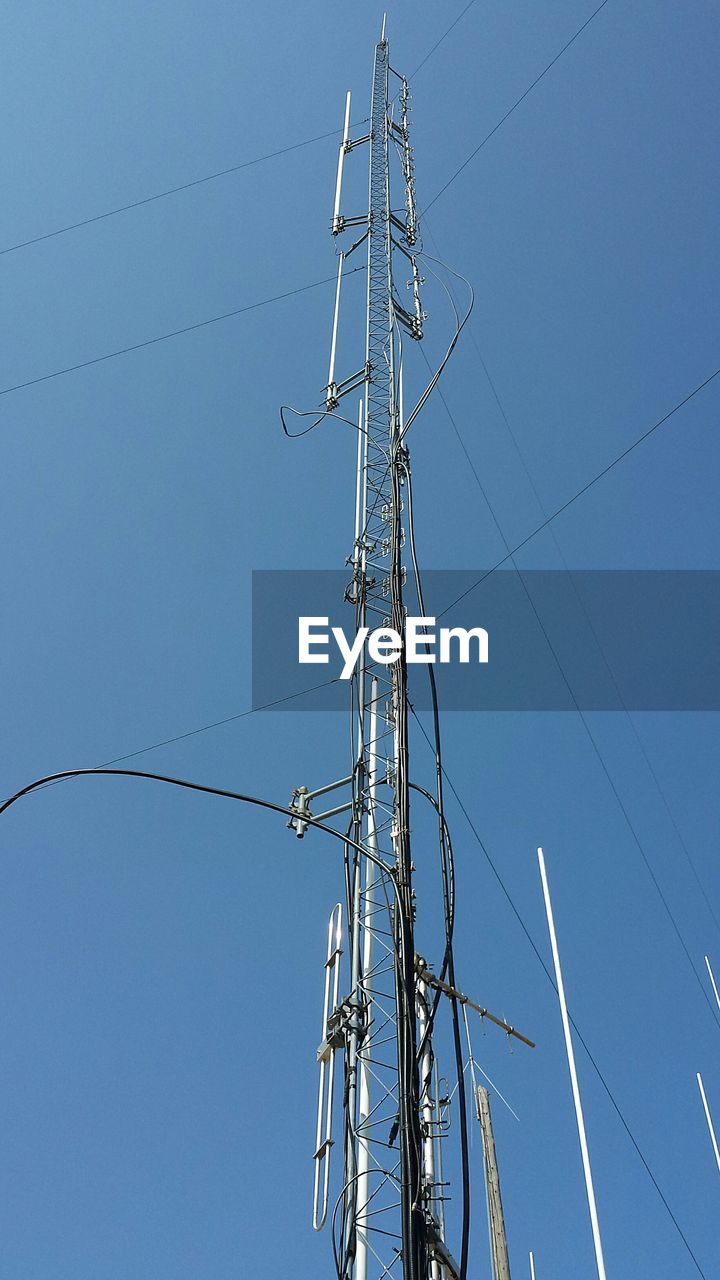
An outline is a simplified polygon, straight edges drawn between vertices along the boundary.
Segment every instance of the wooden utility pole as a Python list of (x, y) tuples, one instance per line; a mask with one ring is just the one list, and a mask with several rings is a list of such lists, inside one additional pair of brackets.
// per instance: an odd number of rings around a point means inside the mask
[(493, 1267), (493, 1280), (511, 1280), (506, 1236), (496, 1153), (492, 1126), (488, 1091), (479, 1084), (476, 1089), (477, 1113), (482, 1132), (491, 1252)]

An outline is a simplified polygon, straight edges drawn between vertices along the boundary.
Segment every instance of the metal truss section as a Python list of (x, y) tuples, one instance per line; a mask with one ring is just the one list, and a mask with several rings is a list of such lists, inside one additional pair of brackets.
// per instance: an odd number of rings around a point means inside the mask
[[(351, 801), (335, 805), (326, 816), (350, 810), (346, 855), (348, 994), (338, 1003), (337, 970), (340, 943), (333, 935), (339, 916), (331, 917), (326, 974), (315, 1163), (314, 1225), (318, 1228), (329, 1218), (338, 1280), (449, 1280), (442, 1256), (444, 1226), (437, 1170), (442, 1166), (439, 1144), (445, 1127), (432, 1082), (436, 1077), (427, 1002), (420, 1000), (414, 941), (414, 903), (409, 825), (407, 672), (403, 655), (392, 665), (375, 662), (365, 650), (353, 680), (351, 777), (311, 792), (302, 786), (293, 793), (291, 826), (299, 837), (307, 830), (310, 801), (349, 784)], [(363, 228), (353, 244), (339, 249), (328, 379), (322, 395), (325, 411), (332, 413), (346, 394), (363, 389), (358, 418), (354, 541), (345, 598), (354, 608), (356, 627), (404, 629), (405, 519), (403, 493), (409, 458), (402, 441), (402, 334), (422, 339), (421, 279), (413, 251), (418, 239), (414, 165), (409, 128), (410, 97), (407, 82), (391, 68), (384, 28), (375, 50), (369, 132), (365, 138), (350, 139), (351, 98), (347, 94), (330, 230), (341, 245), (345, 230)], [(365, 245), (367, 256), (365, 351), (354, 360), (350, 375), (336, 374), (342, 288), (346, 259)], [(344, 1051), (342, 1187), (333, 1208), (328, 1194), (334, 1060), (338, 1047)], [(348, 153), (367, 141), (369, 148), (368, 209), (347, 216), (342, 209), (342, 184)], [(396, 252), (402, 253), (402, 266), (413, 301), (406, 308), (398, 298), (392, 273)], [(391, 167), (403, 188), (404, 219), (398, 217), (391, 199)], [(399, 90), (390, 101), (390, 76), (398, 78)], [(422, 1062), (418, 1058), (417, 1019), (422, 1033)]]
[[(383, 1280), (387, 1275), (426, 1280), (420, 1201), (420, 1107), (407, 1111), (407, 1073), (416, 1074), (414, 972), (407, 973), (414, 949), (406, 804), (406, 700), (404, 663), (386, 667), (367, 658), (354, 683), (354, 715), (358, 746), (353, 764), (354, 840), (394, 867), (393, 882), (369, 858), (349, 857), (351, 987), (364, 1011), (362, 1030), (349, 1040), (345, 1063), (345, 1186), (341, 1197), (342, 1219), (340, 1273), (344, 1280)], [(399, 626), (404, 619), (402, 550), (404, 543), (402, 485), (407, 454), (400, 444), (401, 365), (398, 322), (407, 326), (395, 303), (392, 257), (397, 246), (410, 256), (405, 227), (397, 228), (390, 197), (391, 123), (389, 113), (389, 48), (384, 37), (376, 47), (372, 87), (367, 228), (367, 304), (364, 396), (360, 410), (353, 577), (345, 597), (355, 605), (357, 627)], [(407, 87), (403, 81), (404, 175), (411, 154), (407, 132)], [(405, 207), (414, 207), (414, 175), (412, 185)]]

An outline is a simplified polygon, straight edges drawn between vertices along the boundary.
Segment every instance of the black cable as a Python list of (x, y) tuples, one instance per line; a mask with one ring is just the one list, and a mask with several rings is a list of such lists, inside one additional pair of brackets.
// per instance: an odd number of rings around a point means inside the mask
[[(0, 395), (4, 395), (42, 383), (65, 375), (168, 340), (179, 336), (298, 295), (329, 283), (335, 283), (336, 276), (322, 279), (222, 314), (105, 354), (24, 382), (0, 390)], [(357, 271), (365, 270), (364, 265), (347, 272), (348, 276)]]
[[(410, 1227), (410, 1219), (420, 1214), (420, 1179), (421, 1141), (418, 1129), (418, 1106), (417, 1061), (415, 1051), (415, 985), (412, 908), (405, 874), (396, 877), (396, 912), (391, 914), (391, 933), (395, 956), (398, 1064), (398, 1096), (400, 1103), (400, 1126), (402, 1131), (403, 1173), (402, 1184), (411, 1194), (403, 1193), (403, 1238), (420, 1238)], [(393, 544), (393, 572), (398, 579), (397, 550), (400, 546), (399, 529), (400, 500), (398, 474), (393, 474), (392, 504)], [(407, 782), (397, 800), (400, 830), (407, 832), (409, 826), (407, 818), (408, 800)], [(425, 1267), (420, 1256), (408, 1260), (409, 1275)], [(399, 753), (406, 749), (406, 729), (398, 728)], [(397, 581), (394, 600), (401, 602), (401, 589)], [(320, 425), (324, 415), (320, 415), (312, 425), (311, 430)], [(389, 457), (383, 479), (392, 470)], [(287, 427), (281, 413), (281, 421), (287, 434)], [(394, 317), (391, 326), (396, 330)], [(425, 1251), (421, 1244), (419, 1254)], [(407, 857), (400, 860), (405, 865)], [(400, 449), (399, 439), (395, 448)], [(379, 495), (383, 482), (378, 487)]]
[(450, 891), (449, 896), (450, 906), (449, 913), (449, 922), (451, 935), (454, 928), (454, 860), (451, 853), (452, 847), (449, 829), (443, 810), (436, 796), (418, 783), (410, 782), (410, 788), (418, 792), (432, 805), (443, 828), (445, 842), (448, 848), (449, 886)]
[(458, 597), (454, 600), (437, 616), (442, 617), (464, 599), (493, 573), (511, 558), (595, 485), (601, 479), (704, 389), (720, 374), (720, 368), (718, 368), (640, 436), (558, 508), (479, 578)]
[[(573, 1016), (569, 1015), (570, 1022), (606, 1094), (619, 1118), (657, 1193), (697, 1270), (703, 1280), (707, 1279), (686, 1237), (626, 1120), (615, 1097)], [(447, 770), (443, 766), (443, 775), (459, 807), (501, 890), (554, 991), (557, 995), (557, 988), (552, 974), (547, 966), (488, 849), (471, 818)], [(417, 713), (411, 708), (411, 712), (430, 750), (434, 752), (433, 743)]]
[[(450, 986), (456, 990), (453, 942), (454, 916), (454, 874), (451, 844), (446, 839), (447, 825), (444, 813), (442, 749), (437, 688), (432, 664), (426, 664), (431, 691), (436, 767), (437, 808), (439, 824), (446, 934), (446, 945), (442, 971), (447, 971)], [(471, 1211), (467, 1103), (457, 1000), (453, 995), (450, 999), (453, 1042), (457, 1074), (461, 1156), (462, 1202), (461, 1227), (460, 1280), (467, 1280)], [(412, 492), (412, 480), (408, 463), (404, 467), (408, 497), (408, 527), (411, 555), (421, 617), (425, 615), (425, 610), (421, 576), (416, 552)], [(429, 1015), (423, 1040), (431, 1033), (441, 991), (438, 987)]]
[[(469, 1251), (470, 1209), (470, 1187), (467, 1106), (460, 1031), (456, 1000), (451, 998), (453, 1041), (457, 1072), (461, 1135), (462, 1193), (462, 1237), (460, 1270), (461, 1280), (466, 1280)], [(417, 559), (414, 550), (414, 527), (411, 508), (411, 479), (408, 465), (402, 458), (402, 441), (435, 387), (450, 358), (464, 326), (470, 318), (474, 302), (472, 286), (462, 276), (442, 264), (452, 274), (466, 283), (470, 291), (470, 301), (462, 322), (449, 290), (444, 286), (455, 315), (455, 332), (443, 360), (398, 435), (395, 445), (396, 455), (406, 476), (408, 490), (409, 528), (418, 597), (422, 611), (422, 587)], [(428, 667), (434, 699), (436, 746), (438, 792), (438, 808), (446, 936), (446, 946), (442, 970), (448, 974), (452, 987), (456, 986), (452, 945), (453, 918), (450, 911), (448, 861), (452, 856), (445, 843), (445, 825), (442, 810), (442, 775), (440, 745), (439, 713), (433, 671)], [(397, 550), (400, 503), (395, 478), (393, 484), (393, 548)], [(430, 1019), (423, 1035), (423, 1044), (429, 1034), (437, 1008), (440, 993), (438, 988), (434, 999)], [(392, 598), (402, 606), (401, 588), (398, 581)], [(414, 1024), (410, 1029), (411, 1010), (408, 1002), (408, 1029), (414, 1042)], [(418, 1064), (417, 1053), (413, 1053), (413, 1072), (417, 1076)], [(401, 1075), (398, 1091), (401, 1102), (405, 1096)], [(402, 930), (411, 933), (411, 924), (401, 921)], [(402, 798), (401, 812), (407, 811), (407, 798)], [(399, 1065), (402, 1059), (399, 1035)], [(402, 365), (402, 337), (400, 359)], [(400, 627), (401, 617), (395, 623)], [(385, 474), (390, 468), (390, 459)]]
[(560, 50), (551, 61), (517, 100), (513, 104), (490, 131), (485, 135), (481, 141), (439, 191), (435, 195), (422, 212), (421, 217), (435, 204), (467, 166), (541, 81), (605, 6), (609, 0), (603, 0), (589, 17)]
[[(63, 771), (47, 775), (29, 784), (0, 804), (0, 815), (25, 796), (50, 783), (81, 776), (121, 776), (157, 781), (202, 793), (240, 801), (290, 817), (297, 817), (297, 812), (291, 808), (254, 796), (173, 777), (144, 771), (109, 768), (94, 769), (78, 769)], [(350, 838), (348, 833), (339, 831), (304, 813), (303, 821), (343, 842), (346, 848), (350, 846), (373, 862), (384, 873), (383, 884), (390, 879), (399, 911), (403, 912), (403, 902), (393, 868), (369, 850)], [(334, 1224), (340, 1197), (333, 1213), (333, 1243), (336, 1266), (340, 1276), (339, 1261), (334, 1240)], [(403, 987), (405, 1003), (408, 999), (408, 992)]]
[[(80, 768), (48, 774), (34, 781), (15, 793), (0, 805), (0, 816), (20, 799), (48, 783), (83, 776), (121, 776), (157, 781), (197, 792), (240, 801), (293, 818), (298, 816), (297, 811), (268, 800), (250, 795), (151, 772), (111, 768)], [(308, 815), (302, 814), (303, 822), (333, 836), (346, 844), (350, 844), (381, 869), (392, 883), (397, 898), (398, 890), (393, 869), (379, 857), (355, 842), (345, 833), (329, 826)]]
[[(453, 944), (455, 893), (453, 852), (443, 806), (443, 778), (441, 736), (437, 690), (433, 667), (429, 663), (427, 667), (431, 690), (435, 744), (437, 798), (435, 805), (438, 817), (446, 943), (441, 969), (441, 980), (447, 972), (451, 987), (456, 988)], [(460, 1280), (467, 1280), (471, 1210), (467, 1104), (457, 1001), (450, 997), (454, 1053), (457, 1076), (460, 1131), (462, 1192)], [(425, 613), (422, 583), (416, 548), (411, 474), (408, 459), (404, 458), (400, 463), (405, 476), (408, 502), (408, 531), (420, 615)], [(467, 312), (462, 324), (450, 292), (446, 289), (455, 315), (456, 331), (436, 378), (428, 384), (427, 395), (434, 388), (471, 313), (474, 299), (472, 287), (468, 285), (471, 296)], [(441, 993), (439, 987), (435, 992), (417, 1055), (418, 1061), (432, 1031)], [(399, 436), (398, 447), (427, 397), (424, 395)]]
[[(66, 779), (83, 776), (122, 776), (157, 781), (202, 793), (245, 802), (292, 818), (297, 816), (297, 812), (291, 808), (257, 797), (169, 776), (144, 771), (109, 768), (95, 769), (75, 769), (47, 775), (24, 787), (0, 805), (0, 816), (21, 798), (48, 784)], [(346, 849), (350, 846), (366, 857), (384, 873), (382, 884), (386, 885), (387, 880), (391, 882), (399, 914), (403, 913), (403, 902), (394, 869), (369, 850), (350, 838), (346, 832), (339, 831), (303, 813), (303, 821), (343, 842)], [(408, 1007), (409, 995), (404, 978), (400, 985), (404, 1003)]]
[[(469, 320), (474, 307), (474, 290), (469, 281), (458, 273), (444, 264), (438, 263), (452, 275), (461, 280), (468, 286), (470, 296), (466, 311), (461, 321), (459, 314), (454, 306), (456, 324), (455, 331), (441, 362), (404, 424), (400, 437), (401, 442), (408, 432), (438, 383), (454, 351), (461, 334)], [(428, 261), (439, 261), (421, 250), (417, 255)], [(431, 273), (443, 284), (439, 276), (430, 268)], [(446, 287), (446, 293), (451, 297)]]
[[(449, 965), (452, 949), (455, 915), (455, 886), (454, 861), (447, 823), (444, 816), (442, 778), (442, 755), (437, 688), (432, 664), (428, 664), (428, 678), (430, 684), (435, 742), (436, 782), (436, 798), (432, 800), (437, 812), (440, 832), (441, 865), (445, 922), (446, 947), (439, 975), (442, 982)], [(405, 467), (408, 498), (408, 528), (410, 548), (420, 615), (425, 616), (424, 596), (415, 543), (412, 485), (409, 467)], [(423, 1040), (431, 1034), (434, 1018), (442, 993), (438, 988), (433, 1002), (431, 1014)], [(422, 1051), (423, 1043), (417, 1053)]]
[[(472, 296), (470, 304), (465, 316), (461, 322), (456, 310), (456, 328), (447, 350), (441, 362), (411, 413), (405, 424), (398, 443), (402, 443), (413, 422), (435, 388), (457, 343), (460, 333), (469, 319), (474, 303), (474, 294), (469, 282), (465, 281), (470, 289)], [(383, 484), (389, 473), (391, 464), (389, 458), (382, 476), (377, 483), (377, 493), (372, 505), (366, 516), (364, 525), (359, 536), (360, 540), (364, 539), (370, 522), (379, 502)], [(393, 318), (393, 329), (397, 326)], [(439, 280), (435, 272), (431, 273)]]
[[(414, 915), (410, 837), (409, 758), (407, 684), (407, 666), (403, 652), (393, 667), (393, 689), (395, 709), (395, 750), (396, 772), (394, 804), (395, 850), (399, 894), (393, 927), (400, 958), (395, 977), (398, 1009), (398, 1118), (402, 1159), (401, 1202), (403, 1242), (411, 1247), (404, 1259), (404, 1269), (408, 1280), (420, 1280), (427, 1274), (426, 1225), (422, 1203), (422, 1147), (419, 1068), (416, 1053), (416, 1031)], [(392, 464), (390, 479), (390, 567), (391, 625), (399, 632), (404, 624), (402, 553), (403, 542), (400, 455), (401, 433), (391, 426)], [(399, 368), (393, 376), (393, 401), (398, 404)]]
[[(356, 431), (358, 430), (358, 423), (344, 417), (328, 409), (317, 409), (302, 411), (288, 405), (281, 405), (278, 410), (284, 435), (291, 439), (301, 438), (309, 434), (317, 428), (328, 418), (334, 419), (350, 426)], [(300, 418), (312, 417), (316, 419), (311, 425), (297, 432), (291, 432), (288, 427), (284, 416), (286, 412)]]

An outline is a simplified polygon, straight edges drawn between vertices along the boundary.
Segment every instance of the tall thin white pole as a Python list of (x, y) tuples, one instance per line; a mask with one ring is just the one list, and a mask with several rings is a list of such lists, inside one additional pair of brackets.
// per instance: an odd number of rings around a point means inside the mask
[(711, 965), (708, 957), (706, 954), (705, 960), (716, 1001), (716, 1002), (720, 1010), (720, 996)]
[(329, 408), (334, 407), (337, 401), (335, 382), (335, 368), (340, 305), (344, 258), (344, 253), (340, 252), (338, 256), (338, 269), (333, 320), (329, 367), (326, 401)]
[(348, 150), (351, 104), (351, 92), (347, 91), (346, 100), (343, 134), (339, 150), (334, 204), (333, 211), (332, 228), (333, 234), (338, 234), (342, 228), (340, 212), (344, 159)]
[(592, 1175), (573, 1047), (551, 902), (542, 848), (537, 848), (538, 858), (550, 938), (569, 1069), (588, 1201), (599, 1280), (606, 1280), (606, 1275)]
[(530, 1272), (531, 1280), (536, 1280), (534, 1261), (534, 1255), (532, 1251), (530, 1251), (529, 1256)]
[(707, 1100), (701, 1075), (698, 1072), (696, 1076), (701, 1096), (713, 1148), (718, 1169), (720, 1172), (720, 1154), (712, 1120)]

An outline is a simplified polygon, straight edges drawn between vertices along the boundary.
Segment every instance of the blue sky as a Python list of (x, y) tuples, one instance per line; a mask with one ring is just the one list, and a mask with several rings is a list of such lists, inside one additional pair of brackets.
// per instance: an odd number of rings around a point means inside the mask
[[(332, 1272), (330, 1242), (310, 1229), (311, 1166), (326, 917), (342, 889), (336, 850), (316, 837), (296, 843), (280, 819), (147, 783), (93, 778), (56, 786), (17, 805), (0, 822), (0, 1224), (2, 1280), (273, 1277), (290, 1264), (299, 1280)], [(253, 568), (340, 567), (351, 549), (353, 440), (331, 427), (291, 442), (279, 430), (278, 403), (314, 404), (326, 376), (332, 290), (326, 287), (1, 397), (4, 468), (1, 782), (4, 795), (51, 770), (100, 763), (249, 708), (250, 582)], [(720, 36), (714, 4), (612, 0), (430, 210), (425, 231), (477, 290), (471, 337), (460, 346), (443, 391), (494, 511), (488, 511), (440, 401), (429, 404), (412, 439), (419, 558), (429, 568), (486, 568), (514, 545), (717, 368), (718, 220), (716, 81)], [(614, 789), (578, 716), (455, 713), (445, 718), (445, 766), (546, 964), (550, 960), (534, 848), (545, 846), (571, 1009), (705, 1276), (718, 1274), (717, 1177), (694, 1078), (700, 1069), (719, 1125), (718, 1023), (703, 993), (705, 952), (720, 966), (720, 931), (688, 864), (688, 853), (718, 917), (718, 719), (711, 715), (588, 715), (587, 722)], [(372, 6), (180, 4), (12, 4), (4, 14), (2, 97), (6, 177), (0, 249), (340, 127), (345, 90), (354, 89), (354, 119), (364, 116), (381, 11)], [(334, 271), (330, 218), (337, 141), (330, 139), (4, 256), (4, 389), (322, 279)], [(514, 1277), (535, 1251), (538, 1280), (592, 1275), (592, 1249), (556, 997), (457, 804), (451, 814), (461, 894), (456, 957), (463, 987), (538, 1041), (534, 1054), (478, 1031), (475, 1053), (521, 1119), (496, 1102), (494, 1116)], [(718, 568), (718, 379), (523, 549), (519, 567), (620, 568)], [(476, 2), (419, 72), (412, 88), (421, 210), (593, 11), (578, 0)], [(345, 772), (347, 735), (343, 716), (292, 712), (250, 716), (137, 757), (137, 765), (277, 799)], [(643, 1280), (699, 1274), (582, 1049), (578, 1054), (609, 1274)], [(412, 72), (459, 11), (419, 2), (389, 4), (393, 64)], [(427, 358), (442, 354), (451, 322), (440, 296), (428, 291)], [(487, 1275), (479, 1143), (475, 1135), (474, 1267)], [(436, 893), (429, 834), (417, 817), (420, 910)], [(415, 775), (427, 784), (433, 760), (418, 736)], [(688, 955), (654, 886), (638, 842), (668, 903)]]

